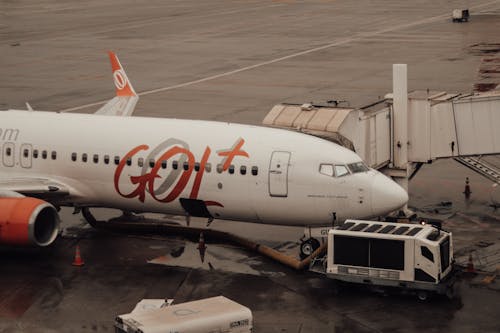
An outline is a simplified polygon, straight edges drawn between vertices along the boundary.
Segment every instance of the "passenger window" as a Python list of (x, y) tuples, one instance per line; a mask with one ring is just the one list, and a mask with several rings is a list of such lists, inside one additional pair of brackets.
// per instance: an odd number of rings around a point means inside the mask
[(126, 161), (127, 166), (131, 166), (132, 164), (132, 158), (130, 157), (128, 157)]
[(162, 169), (166, 169), (167, 167), (167, 161), (166, 160), (162, 160), (161, 163), (161, 167)]
[(109, 155), (104, 155), (104, 162), (105, 164), (109, 164), (110, 160), (110, 159)]
[(24, 149), (23, 151), (23, 155), (26, 159), (29, 155), (29, 150), (28, 149)]
[(71, 159), (74, 163), (77, 159), (77, 153), (72, 153), (71, 158)]
[(335, 165), (335, 174), (337, 177), (341, 177), (346, 175), (349, 174), (347, 167), (344, 165)]
[(114, 161), (115, 165), (119, 165), (120, 161), (120, 157), (118, 156), (114, 156)]
[(46, 150), (43, 150), (42, 153), (42, 157), (43, 159), (47, 159), (48, 154)]
[(211, 172), (211, 163), (206, 163), (205, 167), (205, 171), (207, 172)]
[(257, 166), (253, 166), (251, 170), (253, 176), (257, 176), (258, 174), (258, 168)]
[(149, 162), (149, 166), (150, 168), (154, 168), (155, 164), (155, 160), (154, 159), (150, 159)]
[(138, 163), (138, 167), (143, 167), (144, 163), (144, 158), (140, 157), (142, 158), (138, 158), (137, 163)]
[(94, 154), (93, 157), (93, 161), (94, 163), (98, 163), (99, 159), (99, 158), (98, 154)]
[(51, 154), (51, 156), (52, 160), (56, 160), (57, 158), (57, 152), (56, 151), (52, 151)]
[(223, 171), (223, 165), (221, 164), (217, 164), (217, 167), (216, 168), (218, 173), (222, 173)]
[(326, 175), (332, 177), (334, 176), (334, 169), (332, 164), (320, 164), (319, 172), (324, 175)]
[(86, 164), (87, 160), (88, 157), (86, 153), (83, 153), (82, 156), (82, 162), (85, 162)]
[(36, 149), (34, 150), (33, 151), (33, 158), (36, 158), (34, 159), (38, 158), (38, 155), (39, 153), (37, 149)]
[(178, 161), (173, 161), (172, 164), (172, 168), (176, 170), (178, 169)]
[(200, 169), (200, 163), (196, 162), (194, 166), (195, 171), (198, 172)]
[(229, 173), (230, 174), (234, 174), (235, 169), (234, 165), (230, 165), (228, 169)]
[(247, 171), (246, 166), (242, 166), (241, 165), (240, 170), (241, 175), (246, 175)]
[(189, 163), (188, 162), (184, 162), (183, 165), (183, 169), (187, 171), (188, 169), (189, 171)]
[(428, 259), (432, 262), (434, 262), (434, 257), (432, 252), (425, 246), (422, 246), (420, 247), (422, 256), (423, 256)]

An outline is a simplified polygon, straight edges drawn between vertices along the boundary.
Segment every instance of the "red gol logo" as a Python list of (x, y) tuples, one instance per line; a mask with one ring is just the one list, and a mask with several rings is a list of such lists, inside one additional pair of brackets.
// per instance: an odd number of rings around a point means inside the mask
[[(146, 162), (142, 168), (141, 174), (136, 176), (129, 176), (129, 182), (136, 187), (130, 193), (123, 193), (120, 187), (120, 181), (124, 169), (128, 162), (141, 151), (149, 151), (149, 145), (139, 145), (128, 152), (120, 161), (115, 171), (114, 178), (114, 186), (117, 193), (123, 197), (128, 198), (133, 198), (138, 197), (140, 202), (144, 202), (146, 197), (146, 191), (156, 201), (165, 203), (173, 201), (179, 197), (186, 187), (193, 173), (196, 159), (186, 143), (176, 139), (170, 139), (162, 143), (152, 150), (146, 161), (162, 151), (164, 147), (170, 147), (159, 156), (150, 171)], [(223, 157), (220, 163), (224, 172), (227, 170), (236, 156), (249, 157), (248, 153), (241, 149), (244, 143), (244, 139), (239, 138), (231, 148), (217, 151), (217, 155)], [(206, 165), (211, 153), (211, 149), (207, 146), (200, 161), (198, 170), (196, 174), (189, 198), (192, 199), (197, 199), (203, 176), (206, 170)], [(180, 164), (177, 170), (171, 169), (169, 176), (160, 184), (161, 177), (158, 172), (162, 166), (162, 162), (179, 155), (179, 160), (184, 161), (188, 164), (188, 168), (183, 168)], [(208, 205), (215, 205), (223, 207), (220, 203), (212, 201), (204, 201)], [(172, 183), (176, 181), (175, 185)]]

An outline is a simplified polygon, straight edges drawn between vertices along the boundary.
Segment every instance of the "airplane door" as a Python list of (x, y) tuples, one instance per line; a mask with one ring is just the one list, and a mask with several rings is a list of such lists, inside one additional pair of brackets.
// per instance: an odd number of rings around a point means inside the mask
[(2, 150), (2, 162), (5, 167), (13, 167), (15, 163), (15, 144), (11, 142), (8, 142), (3, 145)]
[(291, 152), (276, 151), (272, 153), (269, 171), (269, 190), (270, 196), (281, 197), (287, 197), (288, 193), (288, 169)]
[(20, 163), (23, 168), (31, 168), (32, 166), (32, 148), (31, 144), (22, 144), (20, 148)]

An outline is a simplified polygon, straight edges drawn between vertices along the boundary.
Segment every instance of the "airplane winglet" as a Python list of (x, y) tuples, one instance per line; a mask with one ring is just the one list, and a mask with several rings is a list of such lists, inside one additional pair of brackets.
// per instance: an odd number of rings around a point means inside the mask
[(116, 95), (119, 96), (137, 96), (137, 95), (128, 78), (125, 71), (122, 66), (118, 58), (114, 52), (108, 51), (109, 56), (112, 68), (114, 82), (116, 89)]

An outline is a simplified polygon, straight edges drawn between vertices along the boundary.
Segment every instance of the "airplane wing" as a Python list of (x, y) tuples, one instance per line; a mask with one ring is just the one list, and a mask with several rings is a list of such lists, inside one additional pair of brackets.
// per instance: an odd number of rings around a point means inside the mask
[(63, 184), (46, 178), (0, 178), (0, 197), (18, 197), (23, 195), (44, 198), (44, 197), (65, 196), (70, 194), (69, 188)]
[(95, 114), (105, 115), (126, 116), (131, 116), (135, 108), (137, 102), (139, 98), (131, 84), (118, 58), (114, 52), (110, 51), (108, 52), (112, 68), (114, 82), (116, 90), (116, 96), (99, 109)]

